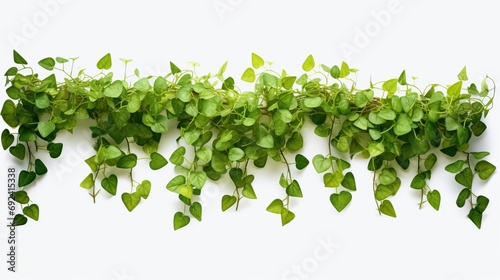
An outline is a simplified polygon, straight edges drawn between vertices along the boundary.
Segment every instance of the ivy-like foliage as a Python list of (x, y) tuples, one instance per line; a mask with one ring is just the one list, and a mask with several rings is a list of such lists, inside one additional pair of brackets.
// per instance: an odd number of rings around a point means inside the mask
[[(251, 165), (263, 169), (269, 159), (282, 164), (281, 176), (276, 185), (283, 187), (282, 195), (270, 202), (267, 211), (279, 215), (283, 226), (294, 220), (293, 201), (303, 196), (300, 183), (294, 177), (294, 171), (306, 168), (311, 161), (297, 152), (304, 146), (302, 127), (309, 121), (315, 125), (314, 134), (329, 139), (324, 154), (315, 155), (311, 160), (315, 170), (323, 176), (324, 186), (333, 190), (329, 200), (338, 213), (345, 209), (357, 188), (355, 177), (343, 154), (348, 154), (351, 159), (356, 155), (368, 159), (367, 167), (373, 174), (373, 194), (379, 214), (396, 217), (396, 211), (389, 198), (397, 194), (402, 183), (397, 171), (410, 169), (416, 173), (409, 186), (421, 194), (420, 207), (427, 202), (437, 211), (440, 206), (441, 196), (438, 190), (430, 187), (429, 180), (438, 157), (437, 151), (457, 159), (445, 168), (463, 188), (458, 192), (457, 207), (470, 207), (468, 217), (479, 229), (489, 201), (487, 197), (473, 193), (473, 179), (487, 180), (497, 168), (484, 159), (490, 153), (469, 151), (471, 136), (481, 136), (487, 127), (482, 120), (492, 108), (495, 85), (487, 76), (478, 87), (475, 83), (465, 84), (468, 79), (465, 66), (458, 75), (458, 81), (450, 86), (431, 84), (422, 89), (407, 80), (405, 70), (396, 78), (370, 84), (366, 89), (357, 88), (356, 71), (343, 62), (340, 66), (316, 65), (312, 54), (301, 64), (304, 72), (301, 76), (290, 75), (285, 71), (277, 72), (257, 54), (252, 53), (251, 66), (244, 71), (241, 80), (255, 85), (252, 91), (240, 91), (232, 77), (224, 77), (227, 61), (216, 74), (199, 76), (192, 70), (182, 70), (171, 62), (169, 74), (157, 77), (141, 77), (137, 69), (133, 75), (117, 78), (109, 70), (112, 65), (111, 55), (107, 54), (97, 62), (98, 75), (90, 75), (84, 70), (73, 73), (75, 59), (44, 58), (37, 64), (49, 71), (58, 71), (60, 78), (53, 74), (43, 77), (34, 70), (20, 54), (14, 51), (15, 66), (6, 71), (8, 99), (4, 102), (1, 112), (4, 121), (18, 132), (2, 131), (2, 147), (17, 158), (28, 162), (27, 168), (19, 173), (18, 190), (11, 195), (23, 208), (14, 221), (15, 226), (25, 224), (29, 218), (39, 220), (39, 209), (26, 192), (36, 179), (49, 171), (36, 154), (46, 150), (53, 159), (61, 155), (63, 144), (55, 141), (60, 131), (73, 132), (79, 121), (91, 119), (90, 133), (95, 141), (95, 155), (85, 160), (90, 171), (79, 186), (88, 190), (94, 202), (102, 189), (109, 196), (118, 195), (118, 186), (129, 184), (129, 191), (120, 194), (127, 211), (131, 211), (149, 196), (152, 186), (148, 179), (136, 181), (133, 170), (142, 156), (132, 152), (131, 145), (141, 147), (152, 170), (163, 169), (170, 161), (178, 175), (166, 179), (166, 188), (177, 195), (184, 206), (174, 214), (173, 225), (176, 230), (190, 223), (191, 218), (202, 221), (202, 208), (199, 197), (207, 180), (217, 181), (228, 174), (234, 186), (234, 192), (222, 195), (221, 211), (239, 207), (243, 199), (257, 199)], [(178, 147), (170, 156), (158, 153), (161, 137), (167, 133), (179, 133)], [(128, 177), (123, 183), (115, 173), (119, 169), (128, 170)], [(177, 128), (167, 127), (171, 118), (177, 122)], [(122, 60), (126, 67), (131, 60)]]

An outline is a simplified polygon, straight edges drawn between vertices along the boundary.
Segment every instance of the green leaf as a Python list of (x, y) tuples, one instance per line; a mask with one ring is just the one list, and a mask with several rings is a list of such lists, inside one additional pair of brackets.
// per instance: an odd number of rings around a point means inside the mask
[(447, 131), (454, 131), (460, 128), (461, 126), (460, 124), (456, 122), (456, 120), (449, 116), (447, 116), (445, 120), (445, 126)]
[(36, 107), (40, 109), (45, 109), (49, 107), (50, 107), (50, 103), (51, 105), (48, 95), (44, 92), (38, 92), (37, 94), (36, 92), (35, 105)]
[(304, 99), (304, 106), (307, 108), (316, 108), (320, 106), (323, 102), (323, 98), (322, 98), (318, 96), (316, 97), (309, 97)]
[(9, 150), (10, 153), (17, 158), (21, 160), (24, 160), (25, 156), (25, 153), (26, 149), (24, 145), (20, 143), (15, 146), (10, 147)]
[(385, 199), (392, 195), (393, 195), (393, 193), (392, 189), (387, 186), (383, 185), (379, 185), (376, 190), (374, 196), (375, 194), (375, 198), (380, 201)]
[(24, 170), (20, 172), (19, 177), (18, 185), (20, 188), (29, 185), (35, 181), (37, 175), (35, 171), (26, 171)]
[(289, 196), (296, 197), (303, 197), (303, 196), (299, 183), (295, 180), (293, 180), (291, 184), (287, 186), (286, 191), (286, 192)]
[(91, 173), (89, 173), (80, 184), (81, 187), (85, 189), (91, 189), (94, 185), (94, 181), (93, 174)]
[(433, 153), (432, 153), (428, 155), (424, 163), (424, 167), (428, 170), (431, 170), (434, 166), (437, 161), (437, 156)]
[(475, 208), (478, 212), (483, 213), (486, 209), (489, 204), (489, 199), (486, 197), (481, 195), (479, 196), (478, 196), (476, 200), (476, 204)]
[(4, 129), (1, 135), (1, 140), (3, 149), (6, 150), (12, 145), (15, 139), (13, 135), (12, 135), (8, 129)]
[(335, 79), (339, 79), (340, 77), (340, 70), (338, 66), (336, 65), (334, 65), (330, 70), (330, 75)]
[(479, 178), (483, 180), (485, 180), (487, 179), (495, 172), (496, 168), (494, 165), (487, 161), (483, 160), (477, 163), (475, 167), (475, 171), (478, 172)]
[(7, 124), (11, 127), (17, 127), (19, 124), (19, 120), (17, 117), (16, 110), (16, 106), (12, 100), (9, 99), (4, 102), (1, 112), (2, 117)]
[(364, 108), (367, 104), (369, 102), (368, 98), (364, 92), (360, 91), (355, 94), (354, 104), (359, 108)]
[(181, 146), (180, 146), (173, 152), (169, 159), (169, 161), (175, 165), (179, 166), (183, 164), (184, 160), (184, 156), (186, 152), (186, 151), (185, 147)]
[(175, 193), (179, 193), (179, 188), (184, 185), (185, 185), (186, 181), (186, 177), (182, 175), (177, 175), (171, 180), (169, 182), (166, 187), (169, 190)]
[(257, 140), (256, 144), (261, 147), (264, 148), (270, 149), (274, 148), (274, 140), (272, 136), (270, 135), (266, 135), (266, 136), (261, 138), (258, 140)]
[(427, 193), (427, 200), (432, 207), (437, 211), (439, 211), (441, 199), (441, 196), (439, 192), (440, 191), (434, 190)]
[(313, 157), (313, 165), (317, 173), (321, 173), (324, 172), (330, 168), (332, 164), (332, 160), (330, 158), (326, 158), (322, 155), (317, 155)]
[(400, 75), (398, 79), (398, 83), (401, 85), (407, 85), (406, 75), (406, 71), (404, 70)]
[(341, 212), (350, 202), (352, 200), (352, 196), (350, 192), (346, 191), (342, 191), (339, 193), (334, 193), (330, 196), (330, 200), (335, 209), (339, 212)]
[(35, 162), (35, 173), (38, 175), (43, 175), (47, 173), (48, 171), (47, 167), (45, 165), (40, 159), (36, 159)]
[(172, 62), (170, 62), (170, 65), (171, 73), (175, 75), (176, 74), (181, 72), (181, 70)]
[(13, 220), (12, 225), (14, 226), (18, 226), (25, 225), (27, 222), (28, 221), (26, 217), (22, 214), (16, 214)]
[(192, 98), (193, 97), (192, 92), (192, 87), (190, 83), (183, 86), (177, 91), (176, 95), (179, 99), (180, 100), (186, 103), (190, 101)]
[(463, 160), (458, 160), (450, 164), (448, 164), (445, 168), (445, 170), (451, 173), (456, 173), (460, 172), (465, 164), (465, 161)]
[(386, 81), (385, 81), (382, 86), (382, 89), (388, 93), (388, 98), (392, 97), (396, 92), (397, 91), (397, 87), (398, 79), (391, 79)]
[(471, 187), (472, 189), (473, 175), (473, 174), (470, 168), (467, 167), (459, 173), (455, 175), (455, 180), (460, 184), (470, 189)]
[(155, 152), (150, 155), (151, 160), (149, 164), (149, 165), (152, 170), (158, 170), (162, 168), (169, 163), (168, 162), (160, 153)]
[(469, 213), (468, 216), (468, 217), (477, 227), (479, 229), (481, 228), (482, 220), (482, 213), (477, 210), (478, 209), (472, 208)]
[(467, 81), (468, 79), (466, 68), (466, 66), (464, 66), (460, 73), (458, 75), (458, 79), (461, 81)]
[(69, 60), (65, 58), (60, 57), (56, 57), (56, 58), (55, 60), (59, 63), (63, 64), (67, 62), (69, 62)]
[(289, 223), (295, 218), (295, 214), (291, 211), (286, 208), (282, 208), (280, 213), (281, 217), (282, 226), (284, 226)]
[(250, 199), (256, 199), (257, 197), (253, 188), (251, 185), (252, 184), (246, 183), (242, 192), (243, 197)]
[(32, 204), (23, 208), (23, 214), (32, 219), (36, 221), (40, 220), (39, 219), (39, 208), (37, 204)]
[(154, 124), (151, 126), (151, 130), (156, 133), (166, 133), (168, 130), (168, 119), (167, 117), (163, 115), (159, 115), (156, 119)]
[(245, 156), (245, 152), (241, 149), (236, 147), (234, 147), (229, 150), (228, 156), (231, 161), (238, 161), (244, 157)]
[(255, 72), (253, 68), (247, 68), (244, 72), (241, 77), (241, 80), (246, 81), (244, 82), (252, 83), (254, 82), (256, 78), (255, 76)]
[(379, 180), (381, 184), (386, 185), (392, 184), (397, 178), (395, 170), (392, 168), (384, 168), (380, 174), (379, 176)]
[(224, 195), (222, 198), (221, 203), (221, 207), (222, 211), (225, 211), (231, 207), (236, 203), (237, 199), (235, 196), (228, 195)]
[(350, 69), (347, 63), (346, 62), (342, 62), (341, 67), (339, 78), (343, 78), (347, 77), (350, 73)]
[(382, 154), (385, 150), (383, 143), (379, 142), (371, 142), (367, 147), (370, 157), (373, 158), (377, 156)]
[(336, 147), (340, 152), (348, 152), (349, 150), (350, 145), (349, 138), (346, 136), (341, 136), (338, 141)]
[(256, 69), (260, 68), (260, 67), (264, 66), (265, 63), (263, 59), (258, 55), (252, 52), (251, 59), (252, 63), (252, 67)]
[(54, 131), (56, 127), (53, 121), (42, 121), (38, 123), (37, 128), (41, 136), (44, 138), (51, 134)]
[(56, 63), (56, 61), (52, 58), (48, 57), (48, 58), (43, 59), (38, 62), (39, 65), (45, 69), (51, 71), (53, 70)]
[(199, 202), (195, 202), (189, 207), (189, 211), (193, 217), (200, 221), (202, 220), (202, 206)]
[(63, 144), (61, 143), (49, 143), (47, 146), (48, 151), (51, 158), (58, 158), (61, 154), (63, 148)]
[(104, 96), (112, 98), (116, 98), (120, 96), (122, 93), (124, 88), (123, 86), (123, 82), (117, 80), (107, 87), (105, 88), (104, 92)]
[(147, 92), (151, 87), (151, 86), (149, 83), (149, 82), (148, 78), (142, 78), (140, 79), (134, 83), (133, 87), (139, 91), (143, 92)]
[(323, 177), (323, 179), (325, 187), (331, 187), (335, 188), (339, 186), (340, 186), (341, 182), (343, 181), (344, 177), (341, 171), (339, 170), (338, 170), (333, 173), (325, 173)]
[(155, 80), (154, 84), (153, 89), (156, 94), (160, 94), (164, 92), (168, 89), (168, 85), (166, 80), (162, 77), (157, 77)]
[(201, 171), (192, 171), (189, 176), (189, 180), (193, 187), (197, 188), (198, 189), (202, 189), (207, 179), (207, 176), (205, 172)]
[(341, 183), (341, 184), (343, 187), (352, 191), (356, 191), (356, 184), (354, 176), (352, 172), (347, 172), (344, 176), (344, 178)]
[(151, 182), (148, 180), (143, 180), (137, 187), (137, 192), (143, 199), (147, 199), (149, 196), (151, 189)]
[(401, 114), (398, 118), (396, 124), (394, 128), (394, 132), (397, 136), (401, 136), (406, 134), (410, 132), (412, 130), (411, 126), (412, 122), (411, 118), (410, 118), (405, 114)]
[(396, 218), (397, 217), (396, 214), (395, 210), (392, 204), (389, 200), (385, 200), (381, 203), (380, 208), (380, 212), (385, 215)]
[(15, 50), (13, 50), (13, 57), (14, 61), (16, 64), (20, 64), (24, 65), (28, 64), (26, 60)]
[(297, 154), (295, 157), (296, 168), (299, 170), (301, 170), (305, 168), (309, 165), (309, 160), (301, 154)]
[(309, 55), (305, 60), (302, 65), (302, 69), (307, 72), (311, 71), (315, 66), (315, 62), (313, 56), (311, 55)]
[(211, 159), (213, 154), (212, 149), (211, 149), (207, 147), (202, 147), (196, 151), (196, 156), (205, 163), (209, 163)]
[(272, 201), (266, 209), (269, 212), (277, 214), (281, 214), (282, 209), (284, 209), (283, 201), (279, 199), (276, 199)]
[(414, 189), (422, 189), (425, 187), (426, 183), (426, 177), (425, 173), (420, 173), (416, 175), (412, 180), (410, 187)]
[(477, 137), (483, 134), (487, 127), (482, 121), (480, 121), (478, 122), (473, 124), (471, 127), (473, 134)]
[(112, 65), (112, 60), (111, 55), (112, 54), (108, 53), (102, 57), (97, 63), (97, 68), (101, 70), (108, 70), (110, 69)]
[(27, 193), (28, 192), (22, 191), (16, 191), (11, 194), (11, 198), (15, 201), (21, 204), (25, 204), (29, 203), (30, 199)]
[(136, 166), (137, 162), (137, 155), (133, 154), (129, 154), (120, 158), (116, 164), (116, 167), (126, 169), (130, 169)]
[(393, 110), (387, 109), (383, 109), (378, 113), (378, 117), (379, 117), (386, 120), (392, 120), (396, 119), (396, 114)]
[(448, 86), (447, 92), (447, 96), (453, 98), (458, 98), (460, 95), (462, 88), (462, 81), (460, 81), (454, 84), (449, 87)]
[(470, 153), (475, 159), (479, 160), (486, 157), (490, 155), (490, 153), (488, 152), (470, 152)]
[(129, 212), (132, 212), (136, 206), (140, 203), (141, 197), (137, 192), (133, 192), (135, 193), (123, 193), (121, 196), (121, 198), (125, 206)]
[(185, 215), (181, 212), (176, 212), (174, 215), (173, 223), (174, 227), (174, 230), (177, 230), (188, 225), (190, 221), (190, 217), (186, 215)]
[(104, 190), (113, 196), (116, 195), (117, 190), (118, 180), (117, 176), (113, 174), (109, 175), (111, 176), (106, 177), (101, 180), (101, 185)]
[(472, 193), (470, 189), (468, 188), (464, 188), (459, 194), (456, 201), (456, 205), (460, 208), (461, 208), (465, 205), (466, 201), (470, 197)]

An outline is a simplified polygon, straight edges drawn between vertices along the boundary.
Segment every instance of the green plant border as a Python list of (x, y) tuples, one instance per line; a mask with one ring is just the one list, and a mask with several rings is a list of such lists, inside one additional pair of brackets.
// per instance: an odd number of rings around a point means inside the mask
[[(445, 156), (459, 158), (444, 168), (455, 175), (456, 182), (463, 187), (456, 200), (457, 207), (470, 206), (468, 217), (479, 229), (489, 199), (473, 192), (474, 177), (486, 181), (497, 168), (484, 159), (490, 153), (468, 151), (472, 136), (479, 137), (487, 129), (482, 120), (492, 108), (495, 86), (494, 81), (487, 76), (478, 87), (475, 83), (465, 84), (468, 79), (465, 66), (458, 75), (458, 81), (451, 85), (431, 84), (421, 89), (407, 79), (405, 70), (397, 78), (371, 83), (367, 89), (357, 88), (356, 71), (344, 62), (339, 66), (318, 65), (310, 54), (302, 64), (303, 74), (294, 77), (284, 70), (277, 72), (257, 54), (252, 53), (251, 66), (244, 71), (240, 79), (255, 86), (251, 91), (240, 91), (233, 77), (224, 77), (227, 61), (216, 74), (196, 75), (196, 65), (190, 70), (183, 70), (170, 62), (170, 73), (157, 77), (142, 77), (137, 69), (130, 76), (126, 73), (130, 60), (121, 59), (125, 66), (125, 76), (121, 79), (113, 76), (111, 54), (107, 54), (97, 62), (98, 74), (90, 75), (84, 70), (74, 73), (75, 59), (58, 58), (44, 58), (37, 64), (50, 72), (57, 71), (60, 77), (52, 74), (42, 78), (17, 51), (13, 51), (15, 65), (6, 71), (6, 92), (9, 98), (4, 102), (1, 112), (4, 121), (18, 132), (2, 131), (2, 147), (15, 157), (28, 163), (27, 168), (19, 173), (18, 189), (11, 197), (22, 206), (22, 213), (16, 215), (13, 225), (24, 225), (29, 219), (39, 220), (39, 207), (30, 198), (27, 191), (36, 178), (49, 172), (47, 166), (36, 155), (44, 150), (53, 158), (60, 157), (64, 144), (55, 141), (60, 131), (73, 132), (79, 120), (93, 119), (94, 125), (89, 127), (94, 142), (95, 155), (85, 160), (89, 167), (89, 173), (79, 185), (89, 191), (94, 202), (103, 189), (108, 196), (118, 195), (118, 186), (129, 182), (130, 191), (121, 193), (121, 198), (128, 211), (132, 211), (143, 200), (149, 197), (152, 186), (149, 180), (133, 176), (140, 157), (130, 149), (132, 145), (141, 147), (152, 170), (160, 170), (170, 163), (179, 175), (169, 179), (166, 188), (177, 195), (184, 206), (174, 214), (173, 225), (176, 230), (190, 223), (191, 218), (202, 221), (202, 205), (197, 201), (207, 180), (217, 181), (228, 173), (235, 189), (221, 198), (221, 211), (239, 207), (243, 199), (257, 199), (249, 164), (262, 169), (269, 159), (284, 164), (278, 184), (283, 189), (282, 196), (270, 202), (266, 210), (280, 216), (282, 225), (288, 224), (296, 217), (291, 208), (293, 201), (303, 196), (300, 184), (294, 177), (295, 169), (300, 170), (309, 166), (309, 159), (297, 152), (303, 147), (302, 127), (309, 121), (315, 125), (314, 134), (329, 140), (325, 152), (310, 159), (315, 170), (323, 176), (324, 186), (333, 190), (329, 201), (339, 213), (352, 201), (352, 194), (357, 188), (354, 174), (349, 170), (350, 164), (341, 154), (348, 154), (351, 159), (356, 155), (368, 159), (367, 169), (372, 171), (374, 200), (380, 214), (396, 218), (396, 211), (389, 198), (397, 194), (402, 183), (397, 170), (411, 170), (416, 173), (409, 187), (421, 193), (420, 207), (427, 202), (437, 211), (440, 206), (441, 196), (438, 190), (430, 187), (429, 181), (440, 150)], [(161, 138), (165, 133), (177, 133), (179, 146), (168, 158), (157, 151)], [(118, 169), (128, 170), (128, 178), (124, 180), (115, 174)], [(168, 128), (168, 121), (176, 119), (178, 129)]]

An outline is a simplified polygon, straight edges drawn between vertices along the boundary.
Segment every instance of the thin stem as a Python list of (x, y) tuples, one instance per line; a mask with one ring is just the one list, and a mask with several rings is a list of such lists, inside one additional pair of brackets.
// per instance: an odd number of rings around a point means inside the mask
[(377, 206), (377, 210), (378, 210), (380, 216), (382, 214), (380, 208), (380, 206), (378, 200), (377, 200), (375, 195), (376, 189), (376, 173), (374, 160), (372, 158), (373, 175), (372, 183), (373, 185), (374, 198)]

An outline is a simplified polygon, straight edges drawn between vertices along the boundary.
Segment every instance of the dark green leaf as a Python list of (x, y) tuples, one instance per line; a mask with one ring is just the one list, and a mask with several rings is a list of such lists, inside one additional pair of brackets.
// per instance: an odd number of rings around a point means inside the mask
[(22, 144), (18, 144), (15, 146), (13, 146), (9, 148), (9, 151), (12, 155), (21, 160), (24, 160), (25, 156), (26, 147)]
[(466, 201), (470, 197), (472, 193), (470, 189), (468, 188), (464, 188), (459, 194), (456, 201), (457, 206), (461, 208), (465, 205)]
[(61, 153), (63, 148), (63, 144), (61, 143), (50, 143), (47, 145), (47, 149), (49, 152), (49, 154), (51, 158), (57, 158), (59, 157)]
[(13, 135), (12, 135), (8, 129), (4, 129), (1, 135), (1, 140), (3, 149), (6, 150), (12, 145), (15, 139)]
[(477, 197), (476, 204), (475, 208), (478, 212), (483, 213), (486, 209), (489, 204), (489, 199), (486, 197), (481, 195)]
[(35, 162), (35, 173), (38, 175), (43, 175), (47, 173), (48, 172), (47, 168), (43, 162), (39, 159), (36, 159)]
[(347, 172), (344, 177), (344, 178), (341, 183), (342, 186), (347, 189), (354, 191), (356, 191), (356, 184), (355, 179), (353, 173), (349, 172)]
[(428, 170), (431, 170), (434, 166), (437, 161), (437, 156), (433, 153), (432, 153), (428, 155), (424, 163), (424, 167)]
[(482, 121), (478, 121), (478, 122), (473, 124), (471, 127), (473, 134), (477, 137), (483, 134), (487, 127)]
[(469, 213), (468, 216), (468, 217), (479, 229), (481, 228), (482, 220), (482, 213), (476, 209), (474, 208), (472, 208)]
[(458, 160), (450, 164), (448, 164), (445, 168), (445, 170), (451, 173), (456, 173), (460, 172), (465, 164), (465, 161), (463, 160)]
[(387, 186), (383, 185), (379, 185), (376, 190), (375, 193), (375, 198), (380, 201), (385, 199), (392, 195), (393, 195), (393, 193), (392, 189)]
[(26, 217), (22, 214), (16, 214), (13, 220), (12, 225), (14, 226), (18, 226), (25, 225), (27, 222), (28, 221)]
[(405, 85), (407, 84), (406, 75), (406, 71), (403, 71), (400, 75), (398, 79), (398, 83), (401, 85)]
[(297, 154), (295, 157), (296, 168), (299, 170), (301, 170), (307, 167), (309, 163), (309, 160), (301, 154)]
[(426, 177), (425, 173), (420, 173), (416, 175), (412, 180), (410, 187), (414, 189), (422, 189), (425, 187), (426, 183)]
[(33, 171), (29, 171), (22, 170), (19, 174), (19, 179), (18, 184), (20, 188), (23, 187), (24, 187), (34, 182), (36, 178), (37, 174)]

